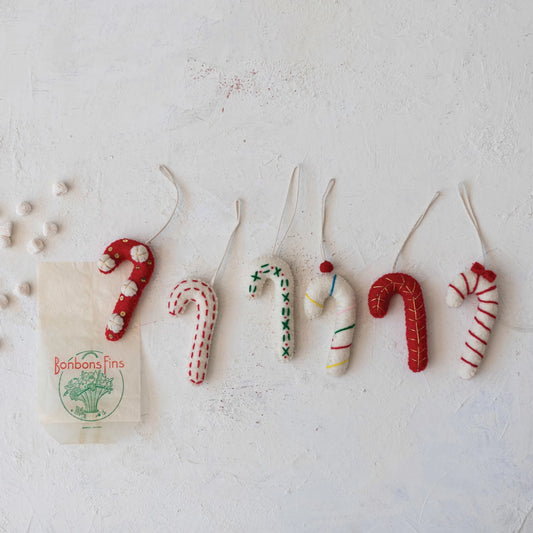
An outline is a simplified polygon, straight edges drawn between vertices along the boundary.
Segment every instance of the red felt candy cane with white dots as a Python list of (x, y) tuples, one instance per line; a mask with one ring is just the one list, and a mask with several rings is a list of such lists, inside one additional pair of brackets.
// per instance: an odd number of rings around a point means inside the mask
[(147, 245), (131, 239), (119, 239), (110, 244), (98, 261), (98, 267), (101, 273), (107, 274), (112, 273), (123, 260), (130, 260), (133, 264), (133, 271), (121, 288), (121, 293), (106, 327), (105, 337), (111, 341), (118, 341), (124, 334), (143, 291), (149, 282), (154, 270), (154, 258), (150, 249)]

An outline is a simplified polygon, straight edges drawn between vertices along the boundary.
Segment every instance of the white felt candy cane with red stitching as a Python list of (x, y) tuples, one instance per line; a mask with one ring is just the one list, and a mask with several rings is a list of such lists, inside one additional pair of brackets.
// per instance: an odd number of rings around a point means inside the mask
[(308, 318), (315, 318), (322, 314), (324, 304), (327, 298), (332, 297), (336, 300), (336, 314), (335, 329), (331, 344), (326, 368), (329, 374), (338, 376), (344, 374), (348, 367), (353, 339), (356, 315), (356, 302), (354, 290), (344, 278), (330, 272), (323, 274), (311, 281), (305, 296), (304, 309)]
[(486, 270), (484, 266), (477, 262), (472, 265), (470, 270), (459, 274), (453, 282), (449, 285), (446, 296), (446, 303), (451, 307), (460, 307), (467, 295), (476, 294), (478, 301), (477, 310), (472, 324), (469, 330), (465, 346), (461, 354), (459, 374), (463, 379), (469, 379), (475, 375), (479, 366), (483, 360), (493, 326), (497, 317), (498, 305), (498, 291), (497, 286), (494, 282), (496, 278), (496, 274), (490, 270)]
[(214, 290), (205, 282), (195, 279), (181, 281), (174, 287), (168, 302), (168, 310), (171, 315), (181, 314), (189, 302), (195, 302), (197, 307), (196, 326), (189, 364), (189, 377), (192, 383), (200, 384), (204, 381), (207, 370), (210, 344), (217, 316), (217, 299)]
[(133, 270), (127, 281), (122, 286), (121, 293), (106, 327), (105, 337), (111, 341), (117, 341), (124, 335), (136, 306), (144, 289), (149, 282), (154, 268), (154, 257), (149, 247), (145, 244), (129, 239), (119, 239), (110, 244), (98, 261), (98, 267), (101, 273), (107, 274), (112, 273), (123, 260), (130, 260), (134, 266)]

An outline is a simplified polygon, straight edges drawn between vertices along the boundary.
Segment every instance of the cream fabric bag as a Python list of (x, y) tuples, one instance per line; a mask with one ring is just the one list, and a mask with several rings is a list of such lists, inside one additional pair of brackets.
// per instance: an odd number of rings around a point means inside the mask
[(127, 273), (127, 263), (110, 277), (100, 274), (95, 263), (43, 263), (38, 268), (39, 341), (38, 356), (38, 386), (39, 420), (51, 435), (61, 443), (114, 443), (140, 421), (140, 328), (137, 312), (133, 317), (123, 338), (116, 342), (109, 342), (104, 335), (106, 324)]

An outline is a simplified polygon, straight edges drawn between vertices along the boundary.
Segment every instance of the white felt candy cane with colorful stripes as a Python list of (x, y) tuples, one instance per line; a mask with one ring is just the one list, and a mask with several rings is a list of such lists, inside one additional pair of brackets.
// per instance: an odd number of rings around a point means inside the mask
[(476, 374), (479, 366), (484, 358), (491, 332), (497, 316), (498, 308), (498, 291), (497, 286), (494, 282), (496, 278), (496, 274), (490, 270), (486, 270), (484, 266), (476, 262), (472, 266), (470, 270), (459, 274), (453, 282), (449, 285), (446, 296), (446, 303), (451, 307), (460, 307), (467, 295), (476, 294), (478, 301), (477, 310), (463, 349), (461, 353), (459, 375), (464, 379), (469, 379)]
[(346, 372), (349, 363), (353, 339), (356, 315), (356, 302), (354, 290), (348, 282), (340, 276), (331, 272), (320, 275), (309, 284), (305, 297), (304, 307), (307, 318), (314, 319), (322, 314), (324, 304), (327, 298), (332, 297), (336, 300), (336, 314), (335, 329), (331, 344), (326, 368), (329, 374), (339, 376)]
[(171, 315), (181, 314), (189, 302), (195, 302), (197, 310), (195, 332), (190, 356), (188, 376), (192, 383), (200, 384), (204, 381), (207, 370), (210, 344), (217, 316), (217, 298), (213, 289), (205, 282), (195, 279), (181, 281), (175, 286), (168, 301), (168, 310)]
[(275, 293), (274, 298), (275, 322), (276, 324), (275, 329), (278, 337), (277, 354), (280, 360), (285, 361), (292, 359), (294, 351), (294, 334), (293, 301), (294, 281), (292, 273), (288, 264), (280, 258), (275, 256), (267, 256), (257, 260), (255, 271), (251, 276), (249, 287), (249, 294), (252, 299), (261, 295), (265, 283), (267, 279), (273, 281)]

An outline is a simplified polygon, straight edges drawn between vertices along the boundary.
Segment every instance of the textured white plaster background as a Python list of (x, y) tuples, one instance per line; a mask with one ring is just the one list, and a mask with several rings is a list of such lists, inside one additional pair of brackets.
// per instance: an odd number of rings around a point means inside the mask
[[(59, 446), (36, 422), (36, 301), (13, 302), (0, 321), (0, 531), (245, 531), (482, 532), (533, 531), (532, 333), (514, 331), (499, 322), (485, 362), (477, 378), (465, 383), (456, 376), (457, 355), (474, 307), (451, 311), (444, 304), (445, 285), (479, 256), (477, 241), (456, 194), (457, 181), (469, 179), (503, 297), (502, 320), (533, 326), (531, 231), (533, 227), (533, 4), (528, 1), (412, 1), (112, 1), (78, 2), (0, 0), (0, 216), (13, 217), (16, 202), (28, 198), (36, 210), (16, 228), (14, 247), (0, 254), (0, 291), (23, 279), (34, 281), (36, 260), (95, 260), (107, 243), (118, 237), (148, 238), (171, 211), (171, 189), (156, 169), (161, 161), (175, 170), (185, 194), (182, 212), (153, 246), (158, 262), (155, 277), (142, 299), (144, 387), (143, 423), (118, 445)], [(247, 278), (253, 258), (270, 250), (289, 174), (295, 162), (304, 164), (298, 216), (282, 251), (299, 282), (297, 357), (288, 365), (279, 364), (272, 353), (270, 297), (247, 301)], [(332, 195), (328, 237), (338, 271), (355, 284), (360, 315), (350, 370), (343, 378), (328, 378), (324, 366), (334, 318), (330, 313), (311, 325), (303, 316), (303, 288), (318, 269), (319, 196), (332, 175), (339, 181)], [(246, 202), (243, 225), (217, 288), (221, 307), (207, 384), (195, 388), (185, 379), (194, 317), (175, 319), (166, 315), (166, 296), (184, 274), (211, 275), (233, 224), (233, 201), (238, 195)], [(371, 319), (365, 301), (370, 284), (390, 268), (401, 240), (436, 189), (445, 193), (407, 249), (402, 266), (421, 281), (429, 314), (430, 365), (421, 376), (408, 372), (401, 301), (396, 301), (383, 321)], [(62, 232), (39, 258), (28, 257), (23, 246), (47, 216), (61, 222)], [(52, 198), (49, 187), (57, 178), (70, 181), (73, 191), (63, 199)]]

